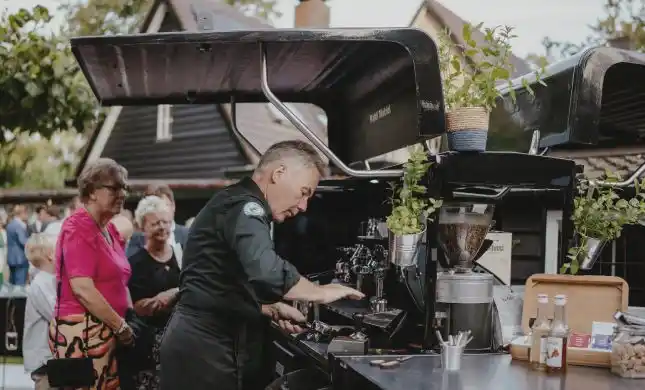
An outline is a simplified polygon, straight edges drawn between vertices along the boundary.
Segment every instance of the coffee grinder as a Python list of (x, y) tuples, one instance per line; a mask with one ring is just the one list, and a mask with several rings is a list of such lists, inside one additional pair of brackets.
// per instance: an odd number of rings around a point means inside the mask
[(494, 204), (453, 202), (444, 204), (438, 211), (438, 243), (445, 254), (438, 259), (443, 271), (437, 273), (435, 319), (438, 328), (444, 339), (461, 331), (472, 331), (473, 340), (468, 345), (467, 350), (473, 351), (488, 352), (494, 349), (494, 328), (495, 318), (493, 295), (494, 276), (490, 274), (473, 272), (474, 263), (473, 259), (479, 254), (483, 244), (491, 227), (494, 209)]

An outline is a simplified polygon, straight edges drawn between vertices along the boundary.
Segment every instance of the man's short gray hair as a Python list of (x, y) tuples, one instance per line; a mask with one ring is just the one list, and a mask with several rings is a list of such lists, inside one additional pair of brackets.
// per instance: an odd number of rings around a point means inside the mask
[(261, 158), (257, 168), (259, 170), (275, 162), (291, 158), (296, 159), (306, 167), (315, 168), (319, 173), (322, 178), (328, 176), (328, 168), (315, 148), (307, 142), (299, 140), (289, 140), (276, 143), (268, 148)]
[(159, 197), (154, 195), (149, 195), (140, 200), (135, 211), (135, 220), (139, 228), (143, 228), (143, 224), (145, 216), (152, 213), (167, 212), (169, 214), (170, 210), (167, 204), (163, 199)]

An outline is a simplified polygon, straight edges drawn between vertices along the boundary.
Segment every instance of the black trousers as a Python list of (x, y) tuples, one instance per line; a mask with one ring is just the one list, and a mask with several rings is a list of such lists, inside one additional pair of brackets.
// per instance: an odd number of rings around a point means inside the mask
[(201, 390), (219, 389), (224, 390), (257, 390), (264, 389), (270, 380), (265, 367), (269, 321), (262, 319), (253, 321), (228, 318), (214, 319), (211, 314), (206, 315), (178, 308), (171, 318), (165, 331), (160, 351), (161, 365), (161, 390), (176, 390), (180, 389)]

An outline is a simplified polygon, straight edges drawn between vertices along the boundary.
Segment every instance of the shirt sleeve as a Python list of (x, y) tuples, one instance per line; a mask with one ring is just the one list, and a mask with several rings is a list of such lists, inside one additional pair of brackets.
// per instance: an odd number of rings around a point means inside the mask
[[(97, 256), (101, 253), (95, 246), (91, 238), (86, 236), (87, 233), (79, 231), (71, 231), (67, 233), (62, 241), (63, 270), (63, 274), (70, 278), (81, 277), (86, 277), (93, 278), (96, 274), (98, 262)], [(61, 258), (56, 260), (60, 262)]]
[[(236, 253), (251, 283), (261, 295), (276, 300), (280, 299), (300, 280), (300, 275), (293, 265), (280, 257), (275, 251), (273, 242), (271, 238), (270, 229), (268, 218), (264, 213), (264, 209), (258, 204), (253, 202), (246, 202), (232, 208), (227, 219), (232, 231), (226, 236), (232, 248)], [(253, 205), (250, 212), (248, 205)]]

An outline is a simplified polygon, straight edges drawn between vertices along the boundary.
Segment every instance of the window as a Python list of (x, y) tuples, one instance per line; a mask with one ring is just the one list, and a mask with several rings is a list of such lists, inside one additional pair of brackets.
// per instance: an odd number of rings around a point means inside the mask
[(328, 124), (328, 122), (326, 114), (322, 113), (321, 113), (317, 115), (318, 120), (325, 126), (329, 125)]
[[(272, 103), (267, 103), (268, 109), (273, 119), (276, 123), (287, 124), (291, 124), (291, 123)], [(298, 110), (291, 104), (287, 103), (286, 105), (290, 111), (298, 117), (298, 118), (302, 119), (304, 118)]]
[(163, 142), (172, 140), (172, 125), (173, 119), (172, 114), (172, 110), (170, 105), (159, 105), (158, 108), (157, 124), (156, 141), (159, 142)]

